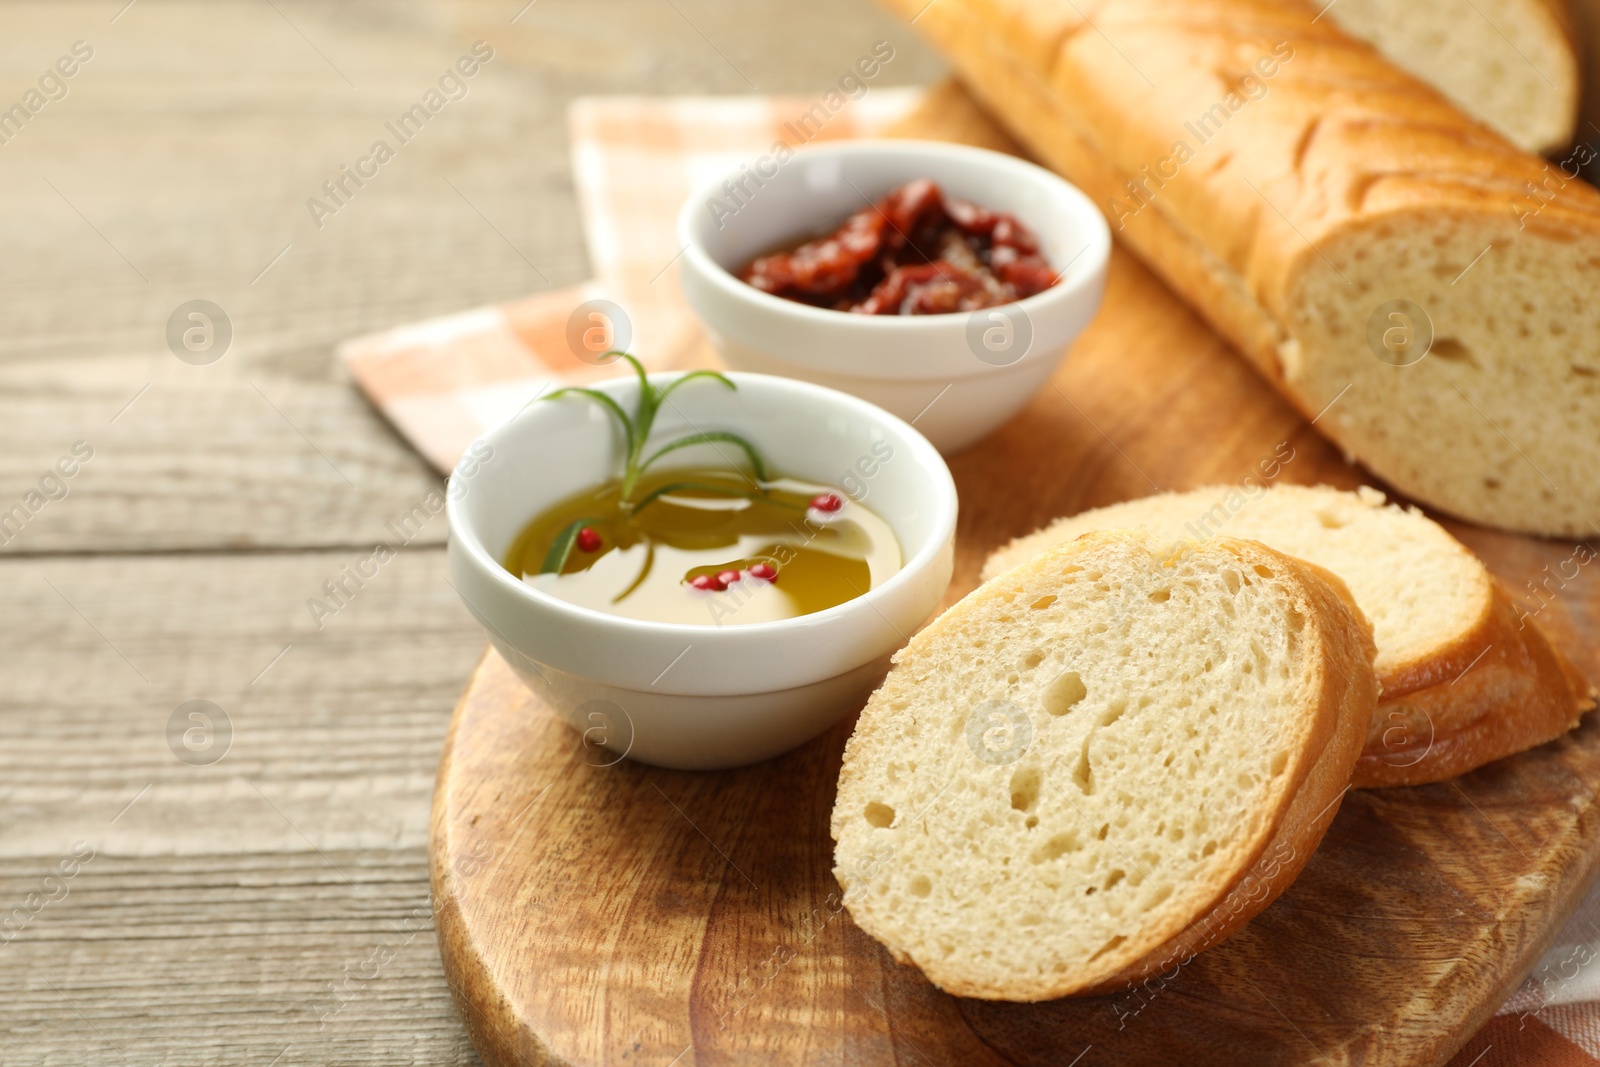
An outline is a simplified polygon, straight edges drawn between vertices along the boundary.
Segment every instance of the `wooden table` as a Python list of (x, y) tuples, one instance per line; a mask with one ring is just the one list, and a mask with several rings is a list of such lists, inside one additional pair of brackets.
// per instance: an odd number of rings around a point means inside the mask
[[(431, 518), (336, 614), (315, 620), (306, 602), (358, 564), (439, 481), (355, 394), (331, 355), (338, 340), (363, 332), (587, 277), (566, 150), (565, 104), (582, 93), (821, 92), (880, 37), (898, 49), (880, 84), (927, 83), (941, 68), (913, 36), (862, 0), (534, 0), (309, 5), (301, 0), (98, 0), (0, 7), (0, 109), (8, 108), (81, 39), (94, 54), (0, 151), (0, 521), (17, 504), (25, 516), (0, 542), (0, 1064), (448, 1064), (477, 1062), (451, 1004), (432, 930), (425, 855), (429, 798), (449, 712), (484, 642), (444, 578), (443, 517)], [(306, 205), (480, 38), (496, 51), (469, 86), (319, 228)], [(176, 359), (166, 340), (168, 316), (196, 298), (221, 306), (234, 332), (226, 354), (200, 366)], [(60, 482), (45, 475), (81, 441), (93, 457)], [(210, 737), (181, 704), (212, 702)]]

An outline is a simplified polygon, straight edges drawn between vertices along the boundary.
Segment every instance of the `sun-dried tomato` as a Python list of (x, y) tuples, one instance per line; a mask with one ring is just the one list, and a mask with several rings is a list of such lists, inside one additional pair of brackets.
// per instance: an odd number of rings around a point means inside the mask
[(862, 264), (878, 255), (886, 220), (875, 208), (852, 214), (833, 235), (800, 245), (792, 251), (758, 258), (745, 268), (740, 276), (755, 287), (774, 294), (794, 298), (794, 293), (825, 297), (851, 284), (856, 278)]
[(968, 311), (1021, 299), (1053, 286), (1058, 279), (1041, 254), (1033, 234), (1017, 219), (961, 199), (945, 197), (935, 182), (920, 178), (892, 190), (873, 205), (849, 216), (834, 233), (801, 244), (789, 251), (758, 257), (739, 271), (739, 277), (764, 292), (816, 306), (864, 314), (936, 314)]

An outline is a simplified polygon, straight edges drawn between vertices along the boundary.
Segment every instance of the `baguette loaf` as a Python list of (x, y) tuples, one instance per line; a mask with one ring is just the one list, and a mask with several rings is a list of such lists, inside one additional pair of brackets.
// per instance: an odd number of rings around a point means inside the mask
[(1100, 532), (1051, 549), (976, 590), (912, 639), (862, 713), (845, 753), (832, 820), (837, 875), (855, 923), (949, 993), (1026, 1002), (1110, 989), (1174, 965), (1226, 936), (1268, 905), (1297, 875), (1332, 820), (1363, 742), (1376, 695), (1370, 632), (1335, 577), (1254, 542), (1220, 539), (1169, 549), (1135, 531)]
[(1571, 729), (1593, 701), (1590, 688), (1531, 620), (1523, 619), (1472, 552), (1419, 512), (1385, 504), (1382, 494), (1365, 486), (1356, 494), (1325, 487), (1280, 485), (1246, 495), (1238, 486), (1216, 486), (1137, 499), (1064, 518), (993, 553), (982, 573), (988, 579), (1051, 547), (1097, 529), (1141, 528), (1166, 541), (1225, 536), (1255, 540), (1339, 575), (1373, 626), (1377, 652), (1374, 666), (1383, 689), (1353, 781), (1356, 787), (1421, 784), (1446, 779), (1547, 741)]
[(1246, 356), (1304, 414), (1350, 454), (1406, 494), (1466, 519), (1534, 533), (1588, 537), (1600, 527), (1600, 265), (1600, 193), (1506, 142), (1297, 0), (1117, 0), (885, 0), (945, 49), (971, 89), (1030, 151), (1084, 188), (1106, 210), (1115, 231)]
[(1579, 104), (1580, 64), (1572, 17), (1565, 0), (1337, 0), (1326, 8), (1326, 16), (1352, 35), (1372, 43), (1388, 60), (1436, 87), (1469, 114), (1478, 118), (1520, 147), (1540, 154), (1571, 144)]

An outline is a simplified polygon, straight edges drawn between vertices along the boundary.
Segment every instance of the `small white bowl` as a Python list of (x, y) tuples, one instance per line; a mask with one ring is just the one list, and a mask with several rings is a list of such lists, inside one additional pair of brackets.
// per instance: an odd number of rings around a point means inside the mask
[[(953, 452), (981, 438), (1016, 413), (1049, 378), (1070, 343), (1093, 318), (1103, 294), (1111, 238), (1105, 220), (1085, 194), (1048, 170), (998, 152), (935, 142), (888, 140), (839, 142), (802, 148), (781, 165), (772, 160), (709, 184), (686, 202), (679, 216), (683, 290), (728, 367), (788, 376), (830, 386), (871, 401), (914, 424), (943, 452)], [(920, 178), (933, 178), (943, 192), (1016, 217), (1037, 236), (1046, 259), (1062, 277), (1054, 287), (1012, 304), (965, 313), (917, 316), (872, 316), (817, 308), (759, 291), (732, 273), (758, 255), (828, 230), (900, 184)]]
[[(952, 576), (957, 496), (949, 471), (930, 442), (903, 421), (855, 397), (790, 379), (735, 373), (736, 393), (711, 381), (686, 383), (659, 412), (652, 440), (716, 429), (737, 432), (755, 443), (774, 472), (839, 488), (887, 520), (900, 544), (905, 566), (881, 586), (825, 611), (782, 621), (696, 625), (651, 623), (595, 611), (541, 592), (509, 573), (501, 563), (521, 527), (544, 508), (618, 474), (624, 453), (621, 432), (599, 403), (580, 396), (536, 401), (473, 444), (452, 476), (448, 495), (449, 563), (453, 584), (496, 648), (534, 692), (593, 743), (621, 756), (671, 768), (706, 769), (742, 765), (770, 757), (807, 741), (862, 703), (886, 672), (889, 655), (936, 609)], [(595, 385), (632, 413), (639, 385), (632, 376)], [(674, 452), (680, 466), (722, 462), (710, 445)], [(651, 375), (657, 386), (677, 375)]]

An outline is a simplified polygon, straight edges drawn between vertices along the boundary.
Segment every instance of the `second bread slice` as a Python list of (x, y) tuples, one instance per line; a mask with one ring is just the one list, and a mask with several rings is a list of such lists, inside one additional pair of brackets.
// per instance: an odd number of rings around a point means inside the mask
[(976, 590), (912, 639), (864, 710), (846, 750), (832, 819), (837, 875), (856, 924), (950, 993), (1025, 1002), (1106, 989), (1173, 966), (1221, 939), (1269, 904), (1297, 874), (1331, 822), (1363, 741), (1376, 695), (1370, 632), (1336, 577), (1252, 541), (1216, 540), (1170, 549), (1136, 532), (1109, 532), (1055, 547)]
[(1046, 528), (1015, 540), (989, 557), (982, 572), (987, 579), (1047, 548), (1093, 530), (1127, 527), (1144, 529), (1164, 540), (1190, 540), (1220, 535), (1257, 540), (1338, 574), (1373, 625), (1377, 647), (1375, 667), (1384, 690), (1354, 780), (1358, 787), (1413, 785), (1446, 779), (1549, 740), (1571, 729), (1591, 702), (1590, 688), (1530, 619), (1521, 618), (1480, 561), (1468, 549), (1420, 512), (1385, 504), (1382, 493), (1364, 486), (1357, 494), (1326, 487), (1282, 485), (1247, 495), (1236, 486), (1218, 486), (1133, 500), (1059, 519)]

